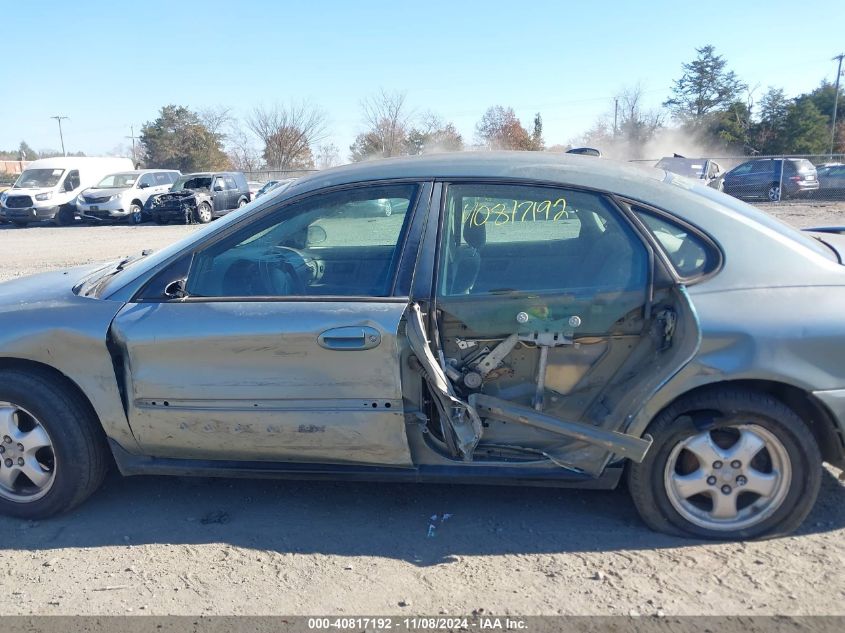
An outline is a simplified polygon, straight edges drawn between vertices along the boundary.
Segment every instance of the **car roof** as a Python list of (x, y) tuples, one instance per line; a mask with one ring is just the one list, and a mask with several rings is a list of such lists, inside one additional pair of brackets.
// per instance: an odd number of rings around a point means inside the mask
[(422, 156), (381, 159), (351, 164), (325, 170), (298, 179), (287, 190), (291, 195), (329, 186), (376, 180), (458, 178), (494, 178), (523, 179), (606, 189), (608, 181), (642, 181), (645, 176), (657, 181), (665, 180), (666, 172), (662, 170), (590, 156), (559, 153), (517, 151), (513, 152), (465, 152), (434, 154)]

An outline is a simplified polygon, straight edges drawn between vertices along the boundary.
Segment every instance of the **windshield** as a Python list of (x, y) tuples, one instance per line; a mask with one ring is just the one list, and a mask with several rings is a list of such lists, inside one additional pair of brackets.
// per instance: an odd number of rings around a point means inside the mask
[(184, 176), (179, 178), (176, 183), (172, 186), (171, 191), (180, 191), (184, 189), (188, 189), (192, 190), (199, 189), (210, 189), (212, 178), (210, 175), (204, 175), (200, 176)]
[(668, 158), (663, 158), (657, 163), (656, 167), (661, 168), (676, 174), (693, 178), (701, 178), (704, 172), (705, 161), (700, 159)]
[(23, 172), (15, 183), (14, 188), (38, 188), (40, 187), (51, 188), (57, 185), (61, 178), (65, 170), (61, 169), (28, 169)]
[(102, 179), (94, 188), (98, 189), (127, 188), (131, 187), (135, 182), (139, 175), (132, 173), (119, 173), (109, 175)]

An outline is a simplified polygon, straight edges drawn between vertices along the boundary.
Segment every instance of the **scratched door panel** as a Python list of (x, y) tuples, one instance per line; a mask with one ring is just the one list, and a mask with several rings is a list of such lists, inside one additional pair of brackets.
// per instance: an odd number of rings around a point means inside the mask
[[(242, 459), (411, 465), (404, 427), (397, 332), (405, 307), (404, 302), (379, 301), (245, 302), (183, 302), (129, 305), (117, 316), (112, 327), (112, 338), (124, 357), (130, 423), (140, 445), (151, 455), (214, 459)], [(326, 349), (317, 339), (327, 330), (361, 327), (380, 342), (369, 349)]]

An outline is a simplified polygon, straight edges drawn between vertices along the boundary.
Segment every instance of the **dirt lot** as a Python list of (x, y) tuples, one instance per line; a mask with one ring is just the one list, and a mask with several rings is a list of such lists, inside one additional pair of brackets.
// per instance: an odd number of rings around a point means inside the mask
[[(0, 614), (467, 614), (477, 609), (502, 614), (845, 614), (845, 487), (828, 472), (817, 506), (797, 536), (765, 542), (716, 544), (670, 538), (650, 532), (640, 522), (624, 491), (589, 492), (536, 489), (223, 480), (109, 477), (103, 490), (72, 514), (48, 521), (24, 522), (0, 517)], [(5, 279), (60, 266), (119, 257), (141, 249), (159, 247), (190, 232), (194, 227), (142, 227), (0, 228), (0, 278)], [(777, 207), (773, 213), (800, 226), (845, 222), (845, 204), (817, 206), (790, 204)], [(429, 538), (429, 525), (436, 514), (436, 532)]]

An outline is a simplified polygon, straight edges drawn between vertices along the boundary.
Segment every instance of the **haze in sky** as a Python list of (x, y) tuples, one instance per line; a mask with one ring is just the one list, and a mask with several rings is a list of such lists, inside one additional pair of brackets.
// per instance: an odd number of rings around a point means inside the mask
[(38, 150), (60, 146), (54, 114), (70, 117), (63, 124), (67, 150), (99, 155), (129, 144), (128, 135), (156, 117), (161, 106), (172, 103), (196, 109), (225, 105), (242, 120), (255, 105), (308, 100), (327, 113), (329, 137), (345, 160), (356, 134), (362, 131), (361, 100), (381, 89), (407, 92), (407, 103), (415, 113), (429, 110), (454, 123), (469, 144), (475, 139), (475, 125), (489, 105), (512, 106), (527, 128), (536, 112), (542, 113), (546, 145), (564, 144), (580, 135), (612, 107), (613, 95), (640, 82), (648, 106), (658, 107), (697, 48), (711, 43), (758, 98), (769, 85), (783, 87), (789, 96), (814, 88), (824, 79), (833, 81), (836, 68), (830, 57), (845, 50), (845, 2), (834, 0), (798, 5), (793, 1), (708, 3), (682, 2), (505, 2), (501, 0), (402, 2), (324, 0), (313, 2), (190, 0), (107, 0), (16, 2), (2, 1), (0, 40), (5, 61), (0, 100), (0, 149), (15, 149), (22, 139)]

